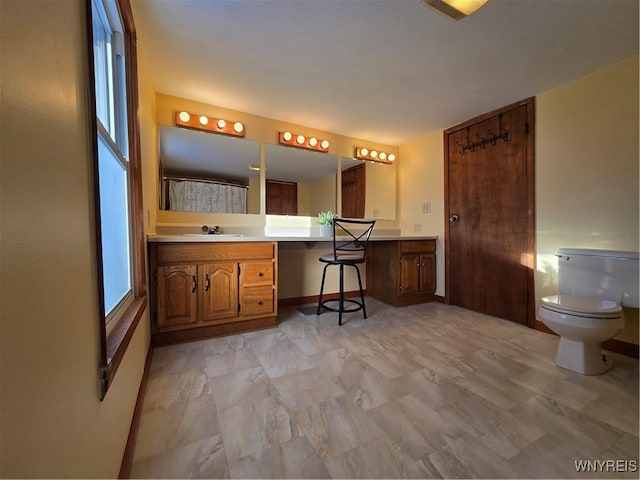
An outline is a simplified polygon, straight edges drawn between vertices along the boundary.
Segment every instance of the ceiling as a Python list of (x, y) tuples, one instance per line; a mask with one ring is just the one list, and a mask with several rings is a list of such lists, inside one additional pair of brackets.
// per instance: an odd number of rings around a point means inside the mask
[(559, 86), (638, 52), (638, 0), (491, 0), (474, 14), (456, 22), (423, 6), (420, 0), (263, 1), (175, 0), (131, 0), (144, 62), (157, 92), (385, 144), (399, 145), (435, 130), (446, 128), (481, 114)]

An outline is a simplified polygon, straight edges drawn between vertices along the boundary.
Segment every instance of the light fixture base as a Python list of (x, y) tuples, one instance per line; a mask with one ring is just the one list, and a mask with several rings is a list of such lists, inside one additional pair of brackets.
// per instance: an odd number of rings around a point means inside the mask
[(423, 5), (436, 11), (456, 21), (466, 17), (466, 16), (470, 15), (485, 4), (487, 0), (422, 0)]

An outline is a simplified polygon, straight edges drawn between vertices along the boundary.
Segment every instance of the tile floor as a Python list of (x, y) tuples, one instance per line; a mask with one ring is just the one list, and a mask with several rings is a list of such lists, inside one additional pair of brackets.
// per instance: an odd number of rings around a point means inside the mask
[[(369, 319), (362, 319), (361, 312), (346, 315), (344, 327), (338, 327), (336, 314), (305, 315), (295, 308), (281, 309), (278, 328), (257, 332), (154, 349), (131, 478), (638, 478), (638, 420), (638, 361), (614, 354), (615, 368), (603, 376), (587, 377), (562, 370), (552, 363), (558, 337), (459, 308), (435, 303), (397, 309), (368, 298)], [(613, 460), (622, 462), (602, 464), (599, 473), (577, 472), (576, 460)]]

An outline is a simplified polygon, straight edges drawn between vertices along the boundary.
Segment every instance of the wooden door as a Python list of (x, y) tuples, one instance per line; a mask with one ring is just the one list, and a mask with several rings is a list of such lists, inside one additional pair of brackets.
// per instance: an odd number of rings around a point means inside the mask
[(448, 301), (453, 304), (530, 326), (534, 325), (533, 267), (535, 226), (534, 221), (534, 158), (533, 154), (534, 100), (529, 99), (446, 130), (445, 135), (446, 236), (446, 286)]
[(270, 180), (266, 180), (266, 213), (276, 215), (297, 215), (298, 211), (297, 206), (297, 184), (292, 182), (285, 182)]
[(202, 321), (207, 322), (214, 322), (223, 319), (227, 319), (238, 316), (238, 283), (237, 262), (214, 262), (216, 263), (205, 264), (200, 266), (200, 274), (202, 289)]
[(157, 276), (157, 290), (158, 304), (157, 323), (159, 329), (192, 324), (197, 322), (197, 269), (195, 265), (159, 266)]
[(342, 217), (349, 218), (364, 218), (365, 208), (366, 182), (366, 175), (365, 164), (363, 163), (342, 171)]

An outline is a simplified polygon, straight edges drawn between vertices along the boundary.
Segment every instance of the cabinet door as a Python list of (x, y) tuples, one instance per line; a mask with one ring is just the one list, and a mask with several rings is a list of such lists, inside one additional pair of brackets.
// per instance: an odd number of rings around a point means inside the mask
[(401, 267), (400, 276), (400, 295), (411, 295), (419, 292), (420, 279), (419, 275), (420, 267), (419, 269), (420, 257), (418, 254), (403, 254), (400, 258)]
[(434, 293), (436, 288), (436, 269), (435, 254), (424, 254), (420, 256), (420, 291), (428, 293)]
[(200, 265), (200, 276), (202, 288), (202, 322), (209, 322), (238, 316), (238, 285), (237, 262), (216, 262), (214, 263)]
[(167, 266), (158, 268), (157, 288), (158, 306), (157, 321), (159, 329), (176, 326), (192, 324), (197, 322), (197, 269), (195, 265), (182, 265), (178, 266)]

